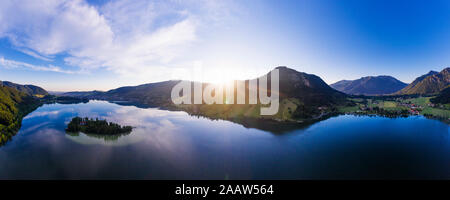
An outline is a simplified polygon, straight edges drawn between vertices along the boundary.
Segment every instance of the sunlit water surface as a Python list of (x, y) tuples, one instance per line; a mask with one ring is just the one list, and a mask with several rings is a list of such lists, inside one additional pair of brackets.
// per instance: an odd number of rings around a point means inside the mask
[[(346, 115), (331, 118), (314, 124), (306, 128), (283, 134), (274, 134), (256, 129), (249, 129), (232, 122), (190, 116), (186, 113), (119, 105), (102, 101), (91, 101), (86, 104), (58, 104), (44, 105), (24, 118), (21, 129), (11, 142), (0, 148), (0, 179), (287, 179), (384, 178), (450, 178), (450, 151), (449, 126), (439, 121), (417, 116), (393, 119), (378, 117), (359, 117)], [(72, 135), (66, 134), (64, 130), (71, 118), (76, 116), (97, 118), (135, 127), (131, 134), (108, 138), (84, 134)]]

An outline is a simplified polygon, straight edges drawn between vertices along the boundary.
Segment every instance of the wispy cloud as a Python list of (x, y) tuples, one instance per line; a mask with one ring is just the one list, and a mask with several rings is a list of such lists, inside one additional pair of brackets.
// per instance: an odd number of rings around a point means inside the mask
[(45, 71), (62, 73), (71, 74), (77, 73), (78, 72), (66, 70), (62, 69), (59, 67), (51, 65), (47, 66), (35, 65), (23, 62), (6, 59), (5, 59), (2, 57), (0, 57), (0, 67), (2, 67), (10, 69), (22, 68), (23, 69), (28, 69), (36, 71)]
[(38, 59), (50, 62), (54, 60), (53, 59), (40, 55), (37, 53), (31, 50), (21, 48), (17, 48), (17, 50), (21, 51), (21, 52), (31, 56)]
[[(109, 2), (99, 7), (95, 7), (82, 0), (50, 0), (42, 2), (33, 0), (24, 0), (19, 3), (14, 0), (3, 0), (0, 9), (0, 37), (8, 37), (11, 42), (24, 53), (39, 59), (51, 62), (54, 55), (65, 54), (64, 60), (67, 65), (80, 67), (83, 72), (98, 68), (104, 68), (123, 75), (140, 76), (152, 75), (159, 76), (154, 72), (186, 62), (184, 55), (192, 50), (199, 38), (199, 28), (212, 20), (219, 20), (226, 15), (226, 7), (224, 2), (211, 0), (203, 1), (155, 1), (139, 0), (133, 1), (119, 0)], [(52, 66), (44, 67), (3, 60), (11, 65), (18, 65), (36, 70), (65, 71), (60, 68)]]

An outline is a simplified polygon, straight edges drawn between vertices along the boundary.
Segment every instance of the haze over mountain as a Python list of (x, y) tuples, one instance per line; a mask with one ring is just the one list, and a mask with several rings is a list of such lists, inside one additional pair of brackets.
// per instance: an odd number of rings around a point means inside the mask
[(393, 77), (389, 76), (368, 76), (355, 80), (342, 80), (330, 85), (332, 87), (335, 89), (348, 94), (359, 95), (379, 95), (390, 94), (398, 91), (407, 86), (407, 84), (400, 81)]
[(436, 73), (438, 72), (431, 71), (428, 73), (419, 77), (415, 80), (409, 85), (403, 89), (397, 92), (396, 94), (404, 95), (405, 94), (434, 94), (438, 93), (448, 86), (449, 84), (450, 86), (450, 68), (446, 68), (441, 71), (442, 72)]

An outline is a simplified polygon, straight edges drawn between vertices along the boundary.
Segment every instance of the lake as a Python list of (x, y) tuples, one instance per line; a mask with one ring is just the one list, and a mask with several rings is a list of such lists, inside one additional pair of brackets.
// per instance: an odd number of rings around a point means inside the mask
[[(48, 104), (42, 106), (24, 118), (19, 132), (12, 140), (0, 148), (0, 179), (321, 179), (412, 178), (450, 179), (450, 126), (444, 123), (419, 116), (392, 119), (380, 117), (341, 115), (308, 126), (281, 134), (277, 134), (243, 126), (232, 122), (191, 116), (184, 112), (176, 112), (150, 108), (146, 109), (100, 101), (92, 101), (84, 104)], [(135, 127), (131, 134), (112, 137), (106, 137), (82, 134), (66, 134), (64, 130), (71, 119), (76, 116), (105, 119), (112, 122)]]

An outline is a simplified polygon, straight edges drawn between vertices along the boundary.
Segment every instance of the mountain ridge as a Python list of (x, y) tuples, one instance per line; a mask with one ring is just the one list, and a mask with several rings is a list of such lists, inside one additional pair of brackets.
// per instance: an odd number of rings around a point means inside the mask
[(38, 86), (28, 84), (24, 85), (19, 84), (8, 81), (0, 81), (0, 85), (3, 85), (8, 87), (13, 88), (21, 92), (31, 95), (44, 95), (42, 96), (48, 95), (48, 92), (44, 89)]
[(421, 76), (417, 78), (409, 85), (403, 89), (395, 93), (396, 94), (400, 95), (417, 94), (437, 94), (449, 85), (450, 85), (450, 68), (448, 67), (446, 68), (445, 68), (440, 72), (431, 71), (426, 74)]
[(391, 76), (385, 75), (381, 75), (377, 76), (370, 76), (362, 77), (358, 79), (354, 80), (342, 80), (332, 84), (330, 86), (339, 91), (343, 92), (347, 94), (356, 95), (384, 95), (393, 93), (407, 86), (407, 84), (402, 82), (395, 78)]

